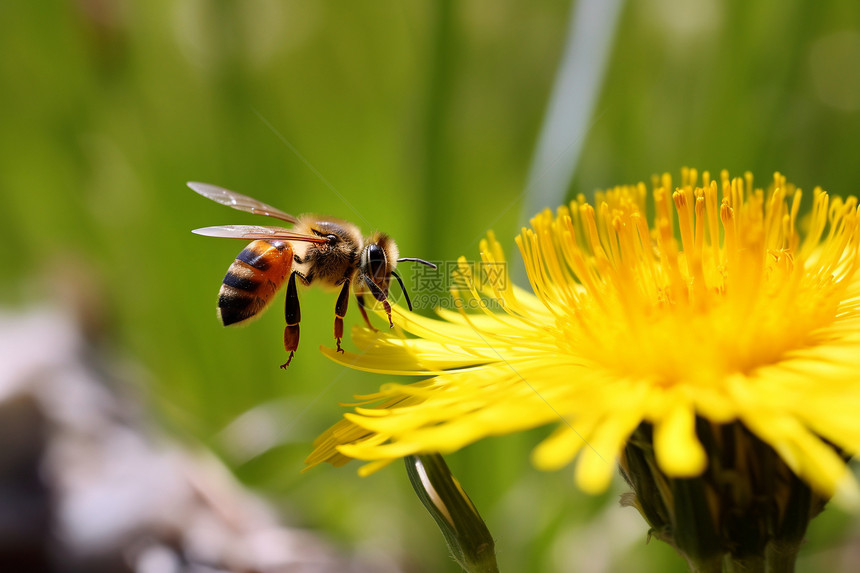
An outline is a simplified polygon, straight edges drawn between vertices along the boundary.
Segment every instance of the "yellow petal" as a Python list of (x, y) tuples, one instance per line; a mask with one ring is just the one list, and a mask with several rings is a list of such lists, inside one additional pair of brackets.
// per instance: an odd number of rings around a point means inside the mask
[(695, 427), (695, 412), (688, 403), (679, 402), (669, 409), (664, 419), (655, 423), (654, 438), (655, 455), (660, 468), (669, 476), (685, 478), (700, 475), (704, 470), (707, 464), (707, 457), (703, 447), (696, 436)]

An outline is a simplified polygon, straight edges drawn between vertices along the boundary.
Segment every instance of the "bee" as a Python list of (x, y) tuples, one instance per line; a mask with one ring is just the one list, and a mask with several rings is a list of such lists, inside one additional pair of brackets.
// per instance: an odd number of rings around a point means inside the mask
[(340, 219), (309, 214), (293, 216), (250, 197), (210, 184), (189, 181), (188, 186), (197, 193), (213, 201), (240, 211), (263, 215), (293, 224), (291, 229), (273, 226), (229, 225), (200, 228), (191, 232), (205, 236), (253, 240), (237, 256), (228, 269), (220, 288), (218, 300), (218, 317), (224, 326), (243, 324), (260, 315), (267, 307), (283, 284), (287, 281), (285, 316), (284, 346), (290, 356), (281, 368), (289, 365), (298, 347), (301, 315), (297, 289), (297, 281), (306, 286), (317, 284), (330, 289), (341, 289), (335, 307), (334, 333), (338, 352), (342, 352), (343, 320), (348, 308), (350, 286), (354, 291), (359, 310), (368, 327), (375, 330), (367, 315), (365, 297), (368, 293), (382, 304), (392, 328), (391, 308), (387, 298), (392, 275), (398, 281), (411, 311), (412, 305), (402, 280), (395, 270), (397, 263), (407, 261), (420, 263), (436, 269), (436, 265), (418, 258), (399, 257), (397, 245), (387, 234), (376, 232), (365, 239), (356, 225)]

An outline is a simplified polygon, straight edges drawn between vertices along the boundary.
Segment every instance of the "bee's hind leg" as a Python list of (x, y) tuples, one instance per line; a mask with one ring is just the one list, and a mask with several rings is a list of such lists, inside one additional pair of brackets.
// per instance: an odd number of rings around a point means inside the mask
[(288, 367), (298, 347), (300, 330), (299, 325), (301, 318), (300, 308), (296, 285), (296, 278), (297, 272), (293, 272), (290, 277), (286, 294), (286, 300), (285, 315), (286, 325), (284, 333), (284, 340), (285, 350), (290, 353), (286, 363), (281, 365), (282, 370)]

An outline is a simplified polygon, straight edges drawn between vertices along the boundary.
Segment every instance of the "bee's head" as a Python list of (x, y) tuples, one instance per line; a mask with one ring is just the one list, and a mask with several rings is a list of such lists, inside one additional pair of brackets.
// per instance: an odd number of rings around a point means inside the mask
[(376, 232), (366, 242), (360, 256), (358, 268), (363, 283), (377, 300), (382, 301), (387, 300), (390, 281), (392, 275), (397, 279), (405, 296), (408, 307), (412, 311), (412, 305), (402, 280), (395, 270), (398, 261), (416, 261), (436, 269), (435, 265), (424, 260), (412, 258), (399, 258), (399, 251), (394, 241), (385, 234)]
[(359, 272), (374, 282), (383, 292), (387, 294), (391, 276), (397, 264), (398, 250), (393, 240), (385, 234), (376, 232), (366, 241), (359, 260)]

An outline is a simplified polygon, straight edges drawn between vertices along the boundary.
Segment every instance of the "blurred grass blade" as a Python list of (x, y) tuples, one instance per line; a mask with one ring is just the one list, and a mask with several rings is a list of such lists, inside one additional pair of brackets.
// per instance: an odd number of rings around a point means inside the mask
[(494, 549), (494, 541), (482, 518), (466, 493), (452, 474), (440, 454), (407, 456), (405, 460), (408, 475), (411, 483), (419, 498), (436, 522), (443, 534), (454, 558), (467, 573), (498, 573)]
[(526, 187), (527, 194), (520, 220), (525, 221), (546, 207), (562, 204), (575, 169), (589, 126), (589, 121), (608, 65), (610, 50), (614, 42), (616, 27), (624, 0), (578, 0), (571, 9), (565, 48), (533, 158)]

